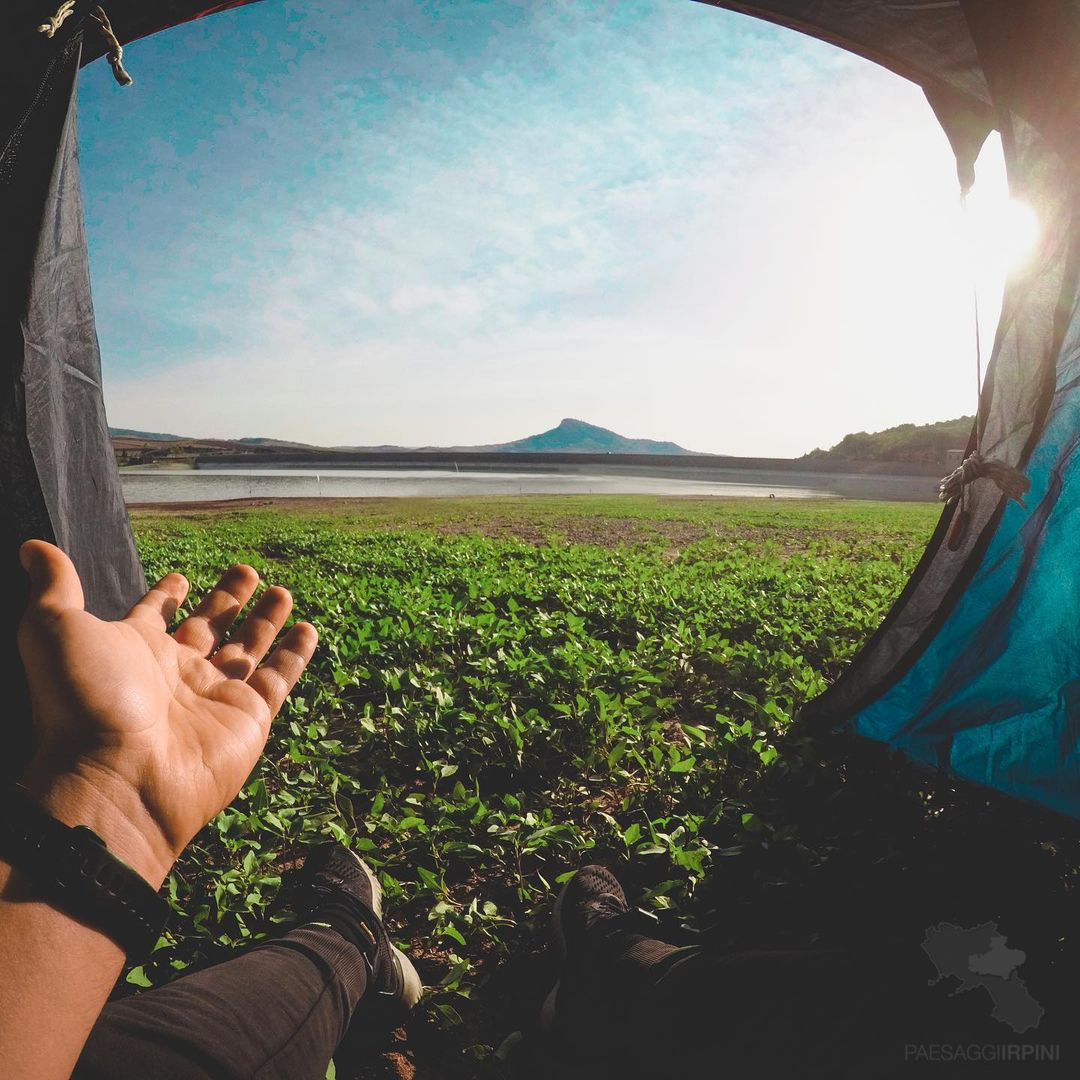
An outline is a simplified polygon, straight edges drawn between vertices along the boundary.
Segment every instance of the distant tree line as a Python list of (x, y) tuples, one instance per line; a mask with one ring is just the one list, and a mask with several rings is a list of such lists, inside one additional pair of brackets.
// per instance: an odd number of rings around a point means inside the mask
[(962, 416), (955, 419), (925, 425), (905, 424), (874, 433), (861, 432), (849, 434), (829, 450), (816, 449), (805, 455), (803, 459), (858, 461), (914, 462), (944, 465), (949, 450), (965, 450), (974, 420), (973, 416)]

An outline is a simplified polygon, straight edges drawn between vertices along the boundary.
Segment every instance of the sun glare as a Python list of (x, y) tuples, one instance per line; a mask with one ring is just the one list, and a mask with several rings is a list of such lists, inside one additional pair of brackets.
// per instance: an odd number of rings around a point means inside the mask
[(1029, 205), (996, 191), (979, 192), (977, 185), (968, 198), (965, 209), (969, 248), (973, 260), (979, 270), (993, 272), (1002, 279), (1023, 269), (1033, 255), (1039, 237), (1040, 227), (1037, 215)]

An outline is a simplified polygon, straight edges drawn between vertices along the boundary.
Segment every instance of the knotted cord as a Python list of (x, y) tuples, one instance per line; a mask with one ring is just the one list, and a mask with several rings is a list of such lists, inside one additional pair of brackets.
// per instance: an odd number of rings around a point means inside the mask
[(947, 504), (962, 498), (966, 486), (978, 479), (986, 477), (992, 480), (1007, 498), (1015, 500), (1026, 509), (1023, 497), (1030, 488), (1030, 482), (1024, 473), (993, 458), (983, 458), (976, 449), (965, 459), (960, 466), (940, 481), (939, 496)]
[[(106, 56), (117, 82), (123, 86), (131, 85), (134, 80), (122, 64), (123, 48), (112, 27), (104, 8), (99, 5), (87, 14), (97, 27), (105, 41), (106, 47)], [(38, 32), (42, 33), (49, 39), (53, 38), (68, 17), (74, 13), (77, 0), (63, 0), (55, 14), (37, 27)]]
[(46, 37), (51, 39), (74, 10), (76, 0), (65, 0), (57, 10), (55, 14), (49, 18), (47, 22), (38, 26), (38, 32), (43, 33)]
[(115, 34), (108, 18), (102, 6), (97, 6), (88, 16), (95, 21), (105, 40), (107, 47), (106, 57), (111, 67), (117, 82), (123, 86), (131, 85), (134, 81), (122, 64), (123, 48)]

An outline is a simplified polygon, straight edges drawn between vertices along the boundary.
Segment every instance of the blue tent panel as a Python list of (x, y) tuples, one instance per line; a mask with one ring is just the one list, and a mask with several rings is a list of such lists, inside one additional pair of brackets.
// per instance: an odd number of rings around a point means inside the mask
[(918, 760), (953, 771), (956, 775), (1080, 818), (1080, 453), (1080, 341), (1069, 342), (1044, 433), (1026, 468), (1031, 484), (1026, 510), (1013, 501), (1006, 506), (977, 571), (932, 641), (909, 671), (890, 690), (854, 716), (850, 726), (860, 734), (892, 744)]

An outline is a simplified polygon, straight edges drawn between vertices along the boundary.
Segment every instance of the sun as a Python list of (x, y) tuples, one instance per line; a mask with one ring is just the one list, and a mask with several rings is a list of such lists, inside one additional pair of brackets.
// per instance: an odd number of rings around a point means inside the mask
[(998, 190), (991, 189), (980, 192), (977, 184), (966, 201), (964, 213), (969, 251), (977, 271), (1005, 279), (1024, 270), (1032, 260), (1040, 235), (1040, 223), (1037, 215), (1031, 206)]

